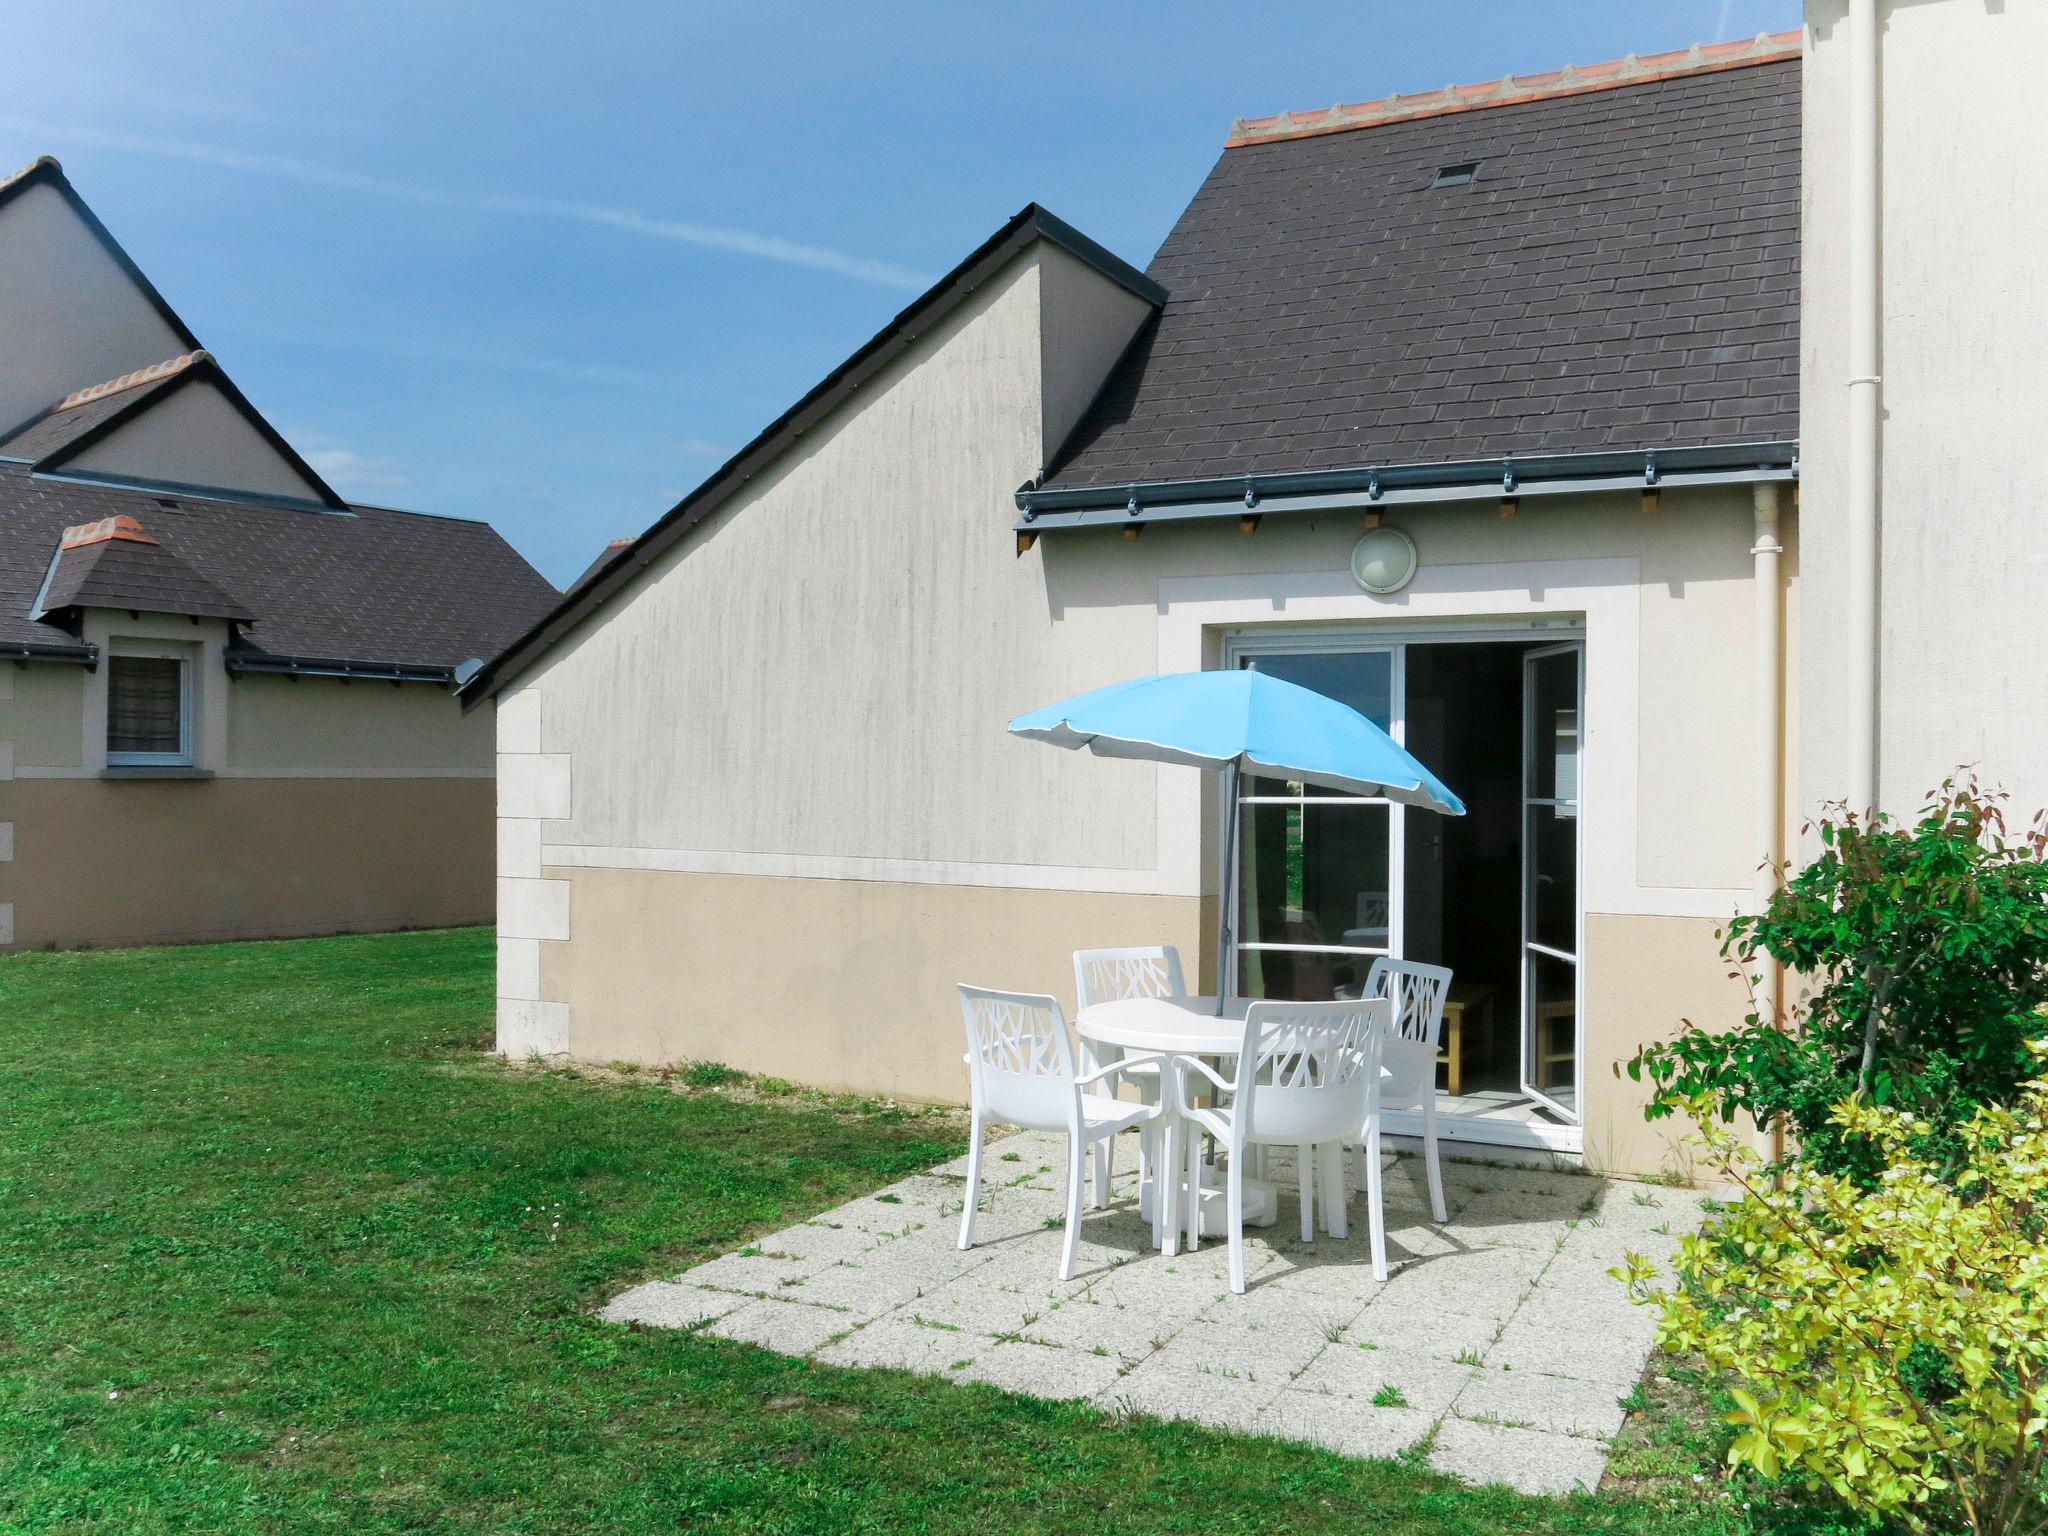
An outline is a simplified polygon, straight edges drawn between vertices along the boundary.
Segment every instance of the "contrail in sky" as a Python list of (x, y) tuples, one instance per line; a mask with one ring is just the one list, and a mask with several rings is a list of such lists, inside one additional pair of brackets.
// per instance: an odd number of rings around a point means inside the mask
[(35, 139), (67, 141), (89, 147), (194, 162), (416, 205), (518, 218), (546, 219), (585, 224), (822, 271), (883, 287), (918, 290), (926, 286), (930, 278), (901, 265), (753, 231), (654, 216), (632, 208), (563, 199), (452, 190), (362, 174), (306, 160), (123, 132), (74, 128), (0, 114), (0, 128)]

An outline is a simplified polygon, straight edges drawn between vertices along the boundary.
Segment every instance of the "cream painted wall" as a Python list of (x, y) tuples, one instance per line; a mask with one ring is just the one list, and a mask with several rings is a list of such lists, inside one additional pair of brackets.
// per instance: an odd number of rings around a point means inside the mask
[(56, 190), (40, 184), (18, 193), (0, 208), (0, 268), (9, 274), (0, 290), (0, 337), (6, 338), (7, 368), (0, 372), (0, 434), (78, 390), (183, 353), (186, 346)]
[(301, 680), (247, 673), (230, 682), (226, 773), (239, 776), (435, 776), (490, 777), (494, 770), (495, 750), (492, 710), (478, 710), (465, 715), (449, 690), (422, 684), (309, 678)]
[[(1641, 888), (1618, 900), (1618, 910), (1726, 915), (1750, 885), (1752, 636), (1751, 631), (1751, 491), (1740, 486), (1665, 493), (1660, 513), (1645, 515), (1634, 495), (1527, 499), (1517, 519), (1501, 520), (1493, 504), (1388, 510), (1386, 521), (1414, 538), (1423, 569), (1409, 590), (1385, 599), (1364, 594), (1348, 576), (1349, 553), (1364, 528), (1359, 513), (1267, 521), (1247, 539), (1234, 526), (1155, 529), (1133, 545), (1111, 530), (1048, 536), (1040, 542), (1049, 601), (1063, 622), (1100, 626), (1108, 614), (1149, 633), (1167, 634), (1177, 621), (1205, 632), (1287, 624), (1401, 627), (1488, 617), (1573, 619), (1597, 605), (1613, 627), (1589, 649), (1589, 689), (1624, 660), (1625, 758), (1621, 781), (1631, 787), (1626, 845), (1618, 851), (1609, 888)], [(1209, 660), (1198, 635), (1160, 650), (1151, 669), (1184, 669)], [(1167, 888), (1194, 890), (1197, 878), (1183, 866)], [(1615, 709), (1589, 729), (1614, 729)], [(1201, 781), (1167, 769), (1168, 784)]]
[(1063, 621), (1049, 604), (1036, 560), (1013, 557), (1011, 493), (1041, 466), (1041, 283), (1049, 247), (1039, 242), (1008, 268), (630, 589), (551, 653), (527, 684), (544, 694), (545, 750), (574, 755), (574, 807), (544, 831), (549, 863), (657, 863), (689, 868), (1088, 886), (1155, 865), (1154, 772), (1146, 765), (1103, 766), (1006, 739), (1000, 722), (1049, 699), (1150, 668), (1152, 637), (1122, 614)]
[[(2040, 67), (2048, 57), (2048, 7), (2029, 0), (1881, 0), (1881, 555), (1880, 796), (1888, 810), (1906, 811), (1960, 762), (1973, 761), (2012, 791), (2023, 816), (2048, 802), (2048, 710), (2042, 703), (2048, 617), (2040, 580), (2048, 564), (2048, 480), (2037, 445), (2048, 404), (2048, 288), (2040, 270), (2048, 238), (2048, 122), (2039, 110)], [(1803, 811), (1843, 792), (1844, 524), (1847, 356), (1845, 155), (1848, 114), (1846, 0), (1809, 0), (1805, 78), (1802, 351), (1803, 532), (1808, 568), (1799, 656), (1804, 703), (1797, 801)]]
[(1148, 302), (1120, 286), (1108, 282), (1079, 259), (1057, 247), (1043, 245), (1039, 268), (1040, 314), (1041, 439), (1046, 459), (1053, 458), (1095, 397), (1110, 370), (1153, 309)]
[(64, 470), (157, 483), (232, 490), (251, 494), (310, 500), (321, 499), (318, 490), (288, 463), (213, 384), (202, 381), (185, 384), (153, 403), (139, 415), (66, 462)]
[(79, 768), (83, 754), (82, 711), (87, 674), (82, 667), (56, 664), (8, 667), (11, 694), (0, 698), (0, 740), (10, 743), (16, 772), (41, 768)]
[(1612, 1086), (1611, 1063), (1691, 1015), (1730, 1023), (1742, 1011), (1714, 953), (1713, 926), (1750, 900), (1753, 867), (1751, 489), (1668, 490), (1654, 515), (1633, 495), (1527, 499), (1512, 522), (1489, 503), (1388, 511), (1417, 540), (1424, 571), (1405, 594), (1372, 599), (1347, 573), (1362, 514), (1267, 519), (1255, 538), (1221, 525), (1048, 534), (1021, 560), (1012, 556), (1013, 489), (1036, 469), (1045, 424), (1064, 418), (1044, 369), (1056, 292), (1041, 252), (1029, 254), (532, 670), (499, 702), (500, 1047), (602, 1059), (703, 1057), (863, 1091), (957, 1097), (955, 980), (1064, 992), (1074, 946), (1170, 940), (1201, 965), (1204, 897), (1216, 875), (1202, 830), (1211, 789), (1197, 772), (1067, 754), (1007, 737), (1002, 723), (1019, 711), (1124, 676), (1214, 663), (1224, 632), (1272, 624), (1400, 626), (1509, 619), (1587, 629), (1589, 640), (1588, 938), (1604, 974), (1588, 987), (1589, 1131), (1622, 1166), (1661, 1167), (1662, 1144), (1626, 1133), (1638, 1103)]

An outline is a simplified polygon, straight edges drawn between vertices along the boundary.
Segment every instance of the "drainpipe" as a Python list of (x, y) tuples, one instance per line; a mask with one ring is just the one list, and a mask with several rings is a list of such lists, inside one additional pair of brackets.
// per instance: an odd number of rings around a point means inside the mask
[[(1753, 889), (1759, 911), (1774, 893), (1783, 856), (1783, 657), (1780, 570), (1782, 547), (1779, 536), (1780, 494), (1775, 482), (1759, 482), (1753, 485), (1753, 721), (1754, 849), (1759, 860)], [(1767, 956), (1759, 980), (1759, 1003), (1767, 1022), (1778, 1023), (1782, 1003), (1782, 968)]]
[(1877, 771), (1879, 516), (1879, 130), (1879, 44), (1877, 0), (1849, 0), (1847, 27), (1849, 113), (1847, 183), (1848, 386), (1846, 547), (1847, 563), (1846, 796), (1850, 810), (1862, 816), (1876, 807), (1878, 795)]

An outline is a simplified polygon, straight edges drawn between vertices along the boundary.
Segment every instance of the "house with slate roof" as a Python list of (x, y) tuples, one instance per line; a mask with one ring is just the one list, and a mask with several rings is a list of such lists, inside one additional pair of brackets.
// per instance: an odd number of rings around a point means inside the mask
[(43, 159), (0, 182), (0, 683), (0, 947), (92, 945), (252, 937), (487, 921), (492, 911), (494, 754), (489, 718), (464, 714), (452, 691), (462, 665), (491, 655), (552, 607), (559, 595), (486, 524), (345, 502), (251, 404), (79, 197), (54, 160)]
[[(1783, 977), (1731, 978), (1716, 932), (1758, 901), (1823, 800), (1907, 810), (1958, 761), (1979, 759), (2028, 806), (2048, 803), (2048, 714), (2038, 706), (2048, 543), (2031, 440), (2048, 405), (2048, 290), (2030, 270), (2048, 232), (2048, 143), (2031, 106), (2048, 11), (1947, 1), (1882, 5), (1884, 47), (1852, 47), (1845, 0), (1813, 0), (1803, 31), (1238, 123), (1186, 211), (1143, 271), (1036, 206), (1023, 210), (637, 539), (617, 549), (463, 688), (499, 711), (499, 1047), (599, 1060), (708, 1058), (817, 1084), (936, 1101), (964, 1097), (954, 982), (1070, 994), (1075, 948), (1173, 942), (1197, 991), (1302, 998), (1351, 995), (1381, 953), (1455, 970), (1437, 1123), (1447, 1140), (1642, 1172), (1683, 1165), (1618, 1064), (1677, 1025), (1775, 1007)], [(1217, 775), (1047, 750), (1005, 734), (1016, 714), (1125, 677), (1251, 666), (1336, 696), (1378, 720), (1465, 799), (1459, 819), (1247, 776), (1240, 842), (1226, 863)], [(1212, 953), (1217, 903), (1235, 908), (1230, 954)], [(1868, 348), (1882, 272), (1882, 356)]]

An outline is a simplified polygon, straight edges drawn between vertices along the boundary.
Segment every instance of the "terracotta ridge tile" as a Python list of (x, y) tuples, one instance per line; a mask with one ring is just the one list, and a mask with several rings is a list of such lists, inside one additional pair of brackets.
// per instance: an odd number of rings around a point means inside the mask
[(196, 350), (130, 372), (96, 385), (75, 391), (68, 395), (52, 409), (59, 412), (81, 406), (117, 393), (171, 376), (199, 362), (211, 360), (211, 355), (203, 350)]
[(1229, 148), (1351, 131), (1383, 124), (1562, 97), (1778, 61), (1799, 56), (1804, 33), (1796, 30), (1648, 55), (1630, 54), (1621, 59), (1466, 85), (1447, 86), (1442, 91), (1392, 95), (1372, 101), (1336, 105), (1323, 110), (1236, 120), (1225, 146)]
[(105, 518), (94, 522), (69, 526), (64, 529), (60, 547), (69, 550), (114, 540), (156, 545), (159, 541), (147, 533), (136, 518), (124, 514)]

